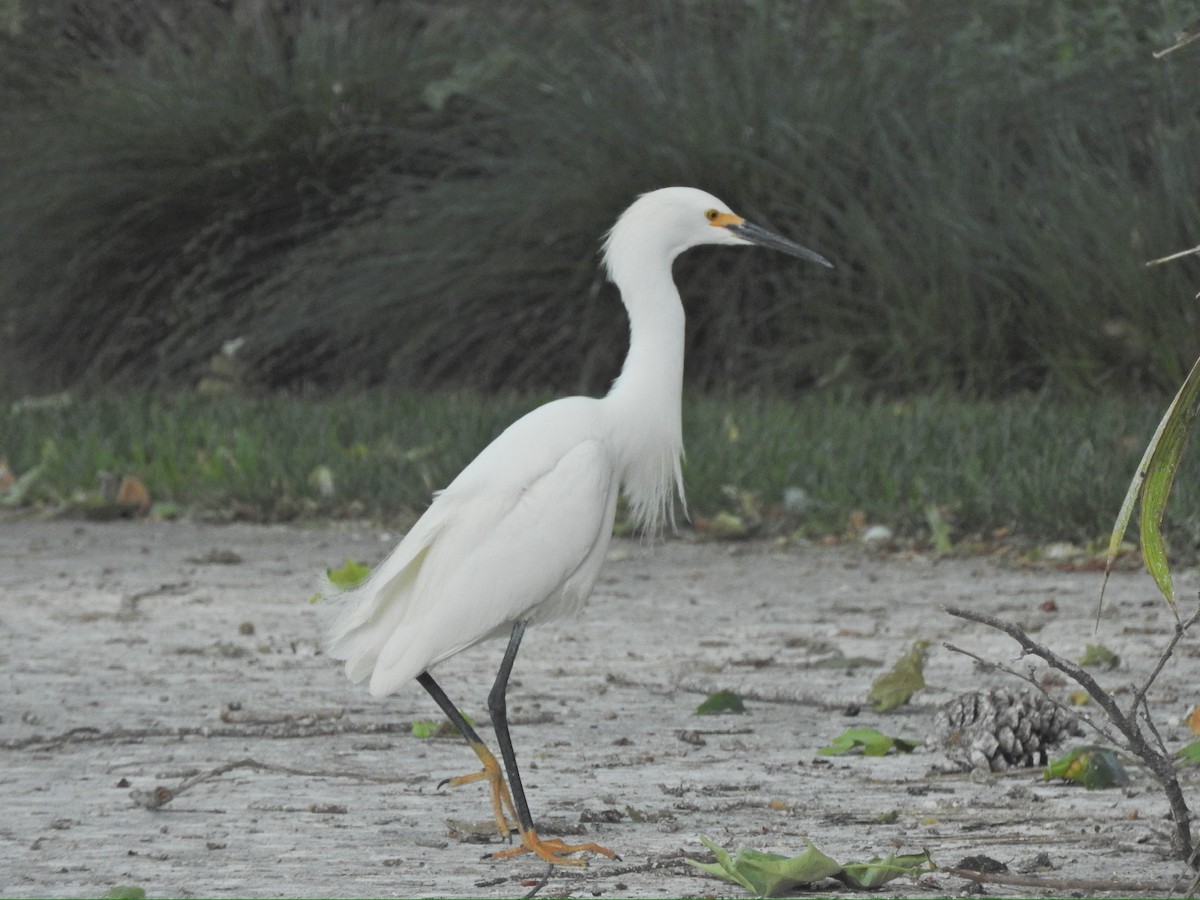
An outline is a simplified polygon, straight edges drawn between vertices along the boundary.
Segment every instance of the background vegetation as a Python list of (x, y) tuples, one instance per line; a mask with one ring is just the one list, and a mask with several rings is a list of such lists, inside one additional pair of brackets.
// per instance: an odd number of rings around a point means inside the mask
[[(1022, 397), (984, 404), (939, 395), (905, 401), (850, 401), (828, 392), (792, 400), (688, 395), (684, 411), (688, 448), (685, 472), (692, 522), (714, 536), (790, 535), (861, 537), (870, 525), (886, 524), (899, 540), (938, 548), (995, 546), (998, 541), (1024, 548), (1052, 540), (1073, 541), (1078, 554), (1101, 553), (1124, 489), (1160, 411), (1141, 402), (1107, 399), (1083, 406)], [(110, 393), (86, 403), (0, 409), (0, 433), (15, 470), (39, 475), (19, 502), (88, 515), (116, 514), (91, 490), (107, 475), (136, 474), (155, 501), (227, 518), (266, 520), (363, 515), (406, 523), (502, 428), (546, 397), (468, 392), (410, 393), (379, 390), (323, 399), (282, 395), (213, 401), (193, 394)], [(1200, 543), (1200, 485), (1191, 478), (1182, 482), (1169, 531), (1175, 552), (1191, 558)]]
[(602, 390), (620, 367), (625, 327), (613, 290), (598, 278), (596, 250), (604, 229), (637, 192), (670, 183), (694, 183), (836, 260), (833, 274), (760, 252), (692, 254), (677, 266), (690, 312), (689, 383), (702, 390), (759, 388), (776, 395), (838, 384), (866, 396), (932, 390), (999, 398), (1027, 388), (1059, 395), (1173, 389), (1196, 355), (1195, 262), (1144, 270), (1144, 260), (1195, 244), (1200, 210), (1200, 88), (1187, 58), (1149, 59), (1195, 8), (1177, 1), (1023, 0), (979, 5), (941, 0), (675, 0), (477, 4), (303, 0), (295, 2), (38, 4), (6, 0), (0, 71), (0, 317), (6, 349), (0, 369), (11, 395), (81, 383), (194, 386), (223, 342), (241, 337), (251, 382), (265, 388), (393, 386)]
[[(137, 473), (157, 499), (257, 517), (410, 513), (513, 417), (552, 391), (603, 391), (620, 366), (627, 328), (614, 290), (597, 271), (602, 233), (636, 193), (674, 182), (707, 187), (745, 214), (832, 257), (833, 273), (760, 251), (688, 254), (676, 266), (689, 312), (688, 480), (698, 521), (730, 511), (751, 527), (837, 532), (882, 520), (906, 534), (967, 539), (999, 533), (1092, 542), (1106, 530), (1159, 411), (1197, 354), (1196, 259), (1146, 270), (1144, 260), (1194, 245), (1200, 228), (1200, 90), (1189, 55), (1150, 58), (1195, 11), (1181, 0), (1016, 0), (978, 5), (947, 0), (649, 0), (463, 3), (416, 0), (102, 0), (96, 3), (0, 1), (0, 399), (72, 388), (75, 402), (0, 410), (0, 456), (18, 476), (38, 469), (38, 487), (21, 502), (63, 503), (106, 473)], [(1200, 542), (1200, 520), (1185, 516), (1168, 527), (1178, 549)], [(214, 377), (235, 393), (213, 401), (190, 393)], [(1185, 476), (1176, 510), (1198, 509)]]

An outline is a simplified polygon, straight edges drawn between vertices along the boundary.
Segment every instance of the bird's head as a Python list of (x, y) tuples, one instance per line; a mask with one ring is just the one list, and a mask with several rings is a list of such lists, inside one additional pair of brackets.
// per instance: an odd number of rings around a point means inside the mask
[(669, 263), (684, 250), (704, 244), (743, 246), (755, 244), (771, 248), (830, 267), (831, 263), (821, 255), (746, 220), (732, 211), (723, 201), (701, 190), (685, 187), (668, 187), (641, 195), (621, 216), (605, 241), (605, 256), (610, 275), (615, 276), (625, 258), (645, 260), (649, 254)]

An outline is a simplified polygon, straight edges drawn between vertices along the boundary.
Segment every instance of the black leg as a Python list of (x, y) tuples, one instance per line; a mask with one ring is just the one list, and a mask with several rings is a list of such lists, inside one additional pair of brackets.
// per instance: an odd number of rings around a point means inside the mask
[(533, 825), (519, 772), (507, 722), (506, 691), (509, 678), (526, 626), (526, 622), (517, 622), (514, 626), (507, 649), (488, 699), (488, 707), (500, 749), (513, 799), (520, 828), (523, 832), (533, 831)]
[(517, 818), (512, 798), (501, 773), (500, 766), (470, 723), (463, 716), (428, 672), (423, 672), (416, 679), (425, 688), (451, 722), (465, 739), (479, 758), (484, 768), (480, 772), (449, 778), (439, 783), (438, 789), (446, 785), (457, 786), (487, 779), (491, 788), (493, 811), (501, 837), (508, 837), (511, 833), (506, 812)]
[(470, 723), (466, 720), (433, 678), (428, 672), (423, 672), (417, 677), (418, 681), (432, 697), (450, 721), (465, 739), (472, 745), (483, 744), (481, 739)]
[(516, 818), (522, 841), (522, 846), (494, 853), (492, 858), (503, 859), (529, 852), (552, 864), (578, 866), (587, 865), (583, 860), (567, 858), (566, 854), (588, 851), (612, 858), (619, 858), (610, 850), (593, 843), (566, 845), (559, 839), (542, 840), (535, 831), (524, 792), (511, 739), (506, 710), (506, 688), (526, 626), (526, 622), (518, 622), (513, 628), (503, 660), (488, 699), (488, 705), (508, 779), (507, 785), (499, 763), (487, 749), (474, 729), (457, 710), (427, 671), (418, 676), (418, 680), (474, 750), (483, 764), (483, 771), (450, 779), (446, 782), (454, 786), (487, 779), (492, 789), (492, 804), (499, 831), (504, 837), (511, 834), (505, 813)]

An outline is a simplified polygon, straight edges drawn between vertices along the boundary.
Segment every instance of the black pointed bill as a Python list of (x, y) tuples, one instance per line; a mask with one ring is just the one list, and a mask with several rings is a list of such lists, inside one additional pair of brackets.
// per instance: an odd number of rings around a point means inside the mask
[(832, 268), (833, 264), (823, 256), (770, 231), (748, 222), (743, 222), (726, 225), (727, 230), (747, 242), (770, 248)]

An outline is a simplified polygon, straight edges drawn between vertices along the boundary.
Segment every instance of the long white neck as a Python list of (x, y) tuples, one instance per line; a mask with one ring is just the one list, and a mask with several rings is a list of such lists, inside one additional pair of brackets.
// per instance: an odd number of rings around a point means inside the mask
[(671, 274), (671, 258), (655, 247), (627, 248), (611, 257), (611, 277), (619, 289), (630, 319), (630, 346), (622, 371), (604, 401), (615, 426), (612, 431), (621, 468), (620, 475), (634, 520), (648, 533), (656, 533), (665, 523), (674, 526), (674, 496), (677, 490), (683, 501), (681, 400), (685, 337), (685, 314)]

